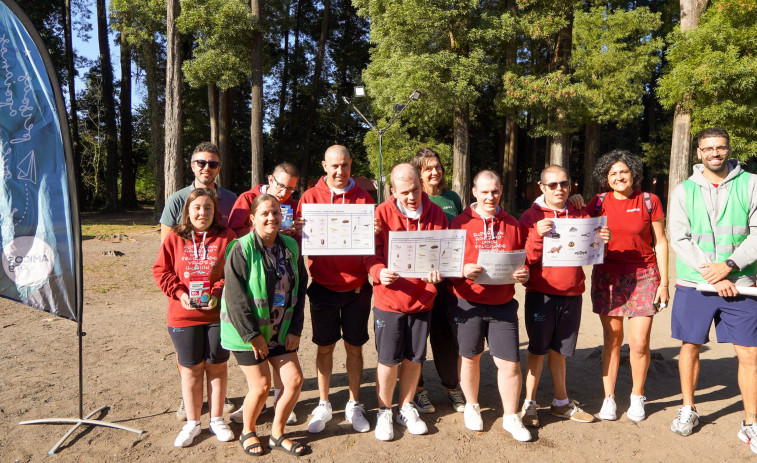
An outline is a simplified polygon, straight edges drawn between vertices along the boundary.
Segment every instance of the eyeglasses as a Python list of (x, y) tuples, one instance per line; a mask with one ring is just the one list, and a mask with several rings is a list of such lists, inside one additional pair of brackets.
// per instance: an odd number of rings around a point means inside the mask
[(195, 160), (194, 162), (200, 169), (204, 169), (207, 165), (210, 169), (216, 169), (220, 166), (220, 162), (216, 161)]
[(725, 154), (728, 152), (729, 148), (728, 146), (717, 146), (719, 147), (714, 147), (698, 148), (703, 154), (708, 155), (712, 154), (715, 150), (719, 154)]
[(543, 183), (541, 181), (540, 184), (545, 186), (549, 188), (551, 190), (555, 190), (559, 186), (564, 189), (568, 189), (570, 185), (570, 181), (562, 181), (560, 182)]
[(295, 190), (295, 188), (286, 186), (286, 185), (276, 179), (275, 177), (271, 176), (271, 177), (277, 185), (279, 189), (282, 189), (289, 192), (294, 192)]

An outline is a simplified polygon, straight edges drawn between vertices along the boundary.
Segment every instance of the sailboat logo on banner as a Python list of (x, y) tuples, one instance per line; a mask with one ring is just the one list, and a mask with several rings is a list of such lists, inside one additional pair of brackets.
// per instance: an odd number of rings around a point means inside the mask
[(37, 181), (37, 175), (35, 155), (32, 149), (22, 160), (17, 167), (18, 169), (18, 174), (17, 178), (20, 180), (25, 180), (30, 182), (36, 185)]

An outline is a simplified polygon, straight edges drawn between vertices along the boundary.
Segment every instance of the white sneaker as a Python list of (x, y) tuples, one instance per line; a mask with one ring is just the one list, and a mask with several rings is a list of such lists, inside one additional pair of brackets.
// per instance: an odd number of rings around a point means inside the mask
[(757, 454), (757, 423), (752, 423), (754, 424), (747, 426), (742, 420), (741, 428), (737, 435), (740, 440), (745, 443), (749, 444), (752, 451)]
[(598, 415), (599, 418), (603, 420), (608, 420), (612, 421), (617, 420), (617, 407), (613, 395), (611, 395), (604, 399), (602, 407)]
[[(671, 431), (684, 437), (688, 436), (692, 433), (694, 428), (699, 425), (699, 419), (698, 415), (691, 406), (687, 405), (679, 409), (678, 410), (678, 417), (674, 419), (671, 425)], [(738, 437), (743, 441), (749, 444), (749, 441), (743, 439), (740, 431)]]
[(386, 408), (377, 410), (377, 418), (375, 430), (375, 436), (378, 440), (385, 441), (391, 441), (394, 437), (392, 417), (392, 412), (391, 408)]
[(297, 423), (297, 417), (293, 409), (286, 422), (287, 425), (293, 425)]
[(223, 417), (218, 417), (214, 418), (211, 418), (210, 425), (210, 432), (216, 435), (218, 441), (223, 442), (231, 442), (234, 438), (234, 433), (226, 422)]
[(240, 407), (240, 408), (229, 415), (230, 422), (239, 423), (239, 424), (243, 423), (243, 406)]
[(349, 401), (345, 407), (345, 417), (348, 422), (351, 423), (354, 430), (361, 433), (366, 432), (370, 430), (370, 426), (367, 420), (364, 416), (365, 410), (363, 404), (355, 401)]
[(313, 410), (312, 415), (313, 417), (308, 424), (308, 431), (311, 433), (321, 433), (325, 428), (325, 424), (332, 419), (332, 408), (330, 402), (326, 401), (327, 402), (320, 402), (318, 406)]
[(510, 433), (515, 440), (522, 442), (530, 441), (532, 438), (530, 431), (525, 427), (517, 413), (516, 414), (506, 415), (503, 416), (503, 426), (504, 430)]
[(229, 413), (233, 411), (234, 409), (234, 404), (227, 398), (224, 399), (223, 413)]
[(406, 403), (399, 411), (395, 418), (397, 423), (406, 427), (411, 434), (420, 435), (425, 434), (429, 431), (426, 425), (420, 418), (417, 409), (410, 403)]
[(474, 431), (483, 431), (483, 423), (480, 411), (480, 406), (477, 404), (466, 403), (464, 409), (464, 422), (467, 429)]
[(627, 412), (627, 417), (632, 420), (638, 422), (644, 420), (646, 417), (644, 407), (646, 397), (642, 396), (638, 396), (631, 394), (630, 397), (630, 404), (629, 408)]
[(194, 438), (200, 434), (201, 430), (200, 421), (188, 420), (175, 440), (174, 445), (176, 447), (186, 447), (192, 444)]

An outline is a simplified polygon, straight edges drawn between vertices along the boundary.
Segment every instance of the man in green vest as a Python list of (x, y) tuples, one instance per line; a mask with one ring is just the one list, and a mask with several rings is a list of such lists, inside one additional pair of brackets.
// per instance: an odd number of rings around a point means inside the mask
[[(748, 444), (753, 452), (757, 453), (757, 297), (740, 294), (739, 288), (754, 287), (757, 262), (757, 176), (744, 171), (738, 160), (732, 159), (728, 133), (723, 128), (709, 128), (699, 133), (697, 155), (701, 163), (694, 166), (692, 176), (676, 187), (671, 198), (668, 223), (671, 245), (677, 256), (676, 272), (677, 276), (676, 290), (671, 319), (672, 337), (682, 341), (679, 359), (679, 366), (683, 403), (670, 429), (681, 436), (688, 436), (699, 423), (694, 397), (700, 367), (699, 356), (701, 345), (709, 341), (708, 334), (714, 320), (718, 342), (733, 343), (739, 362), (738, 382), (745, 411), (745, 418), (738, 433), (739, 439)], [(696, 290), (699, 283), (713, 285), (716, 293)]]

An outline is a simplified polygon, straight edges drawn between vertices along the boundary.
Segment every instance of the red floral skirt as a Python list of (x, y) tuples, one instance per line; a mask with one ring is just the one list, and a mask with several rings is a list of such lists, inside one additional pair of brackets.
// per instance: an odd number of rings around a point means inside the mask
[(660, 281), (660, 275), (657, 266), (637, 269), (634, 273), (621, 274), (594, 268), (592, 276), (591, 295), (593, 306), (593, 312), (601, 315), (633, 317), (656, 315), (654, 300)]

